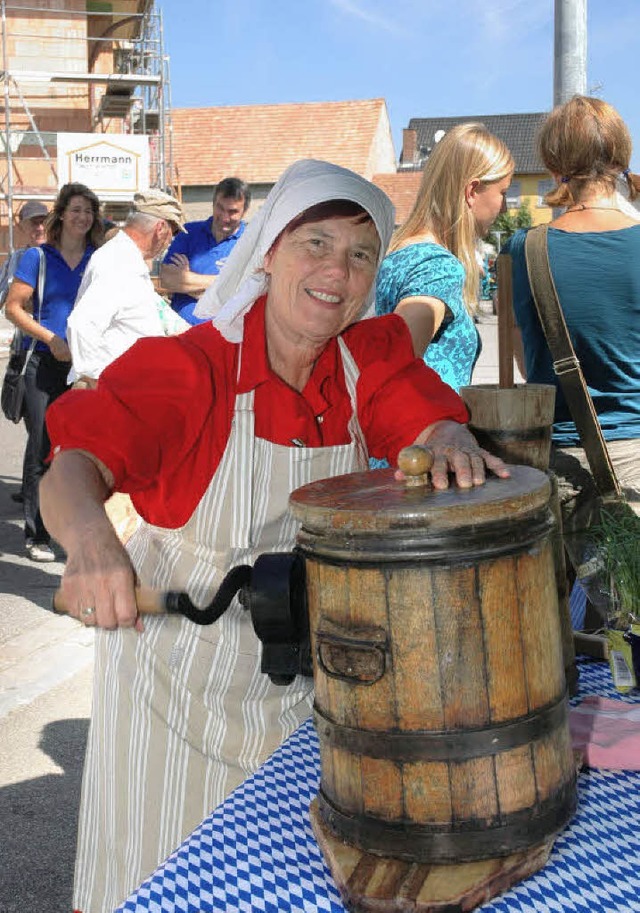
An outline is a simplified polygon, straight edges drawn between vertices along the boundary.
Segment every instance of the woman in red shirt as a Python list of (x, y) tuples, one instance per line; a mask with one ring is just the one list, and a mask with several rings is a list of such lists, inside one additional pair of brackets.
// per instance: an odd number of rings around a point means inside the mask
[[(71, 391), (48, 413), (54, 457), (41, 494), (45, 521), (69, 555), (61, 588), (68, 610), (86, 624), (97, 624), (94, 703), (82, 799), (74, 906), (85, 913), (113, 910), (232, 789), (257, 767), (311, 712), (312, 680), (299, 676), (287, 686), (274, 685), (260, 670), (260, 648), (249, 618), (236, 600), (215, 624), (204, 628), (172, 615), (140, 622), (134, 598), (134, 579), (162, 590), (186, 590), (195, 606), (206, 606), (229, 568), (254, 562), (259, 553), (291, 549), (297, 530), (287, 510), (289, 492), (310, 481), (367, 467), (368, 453), (394, 460), (403, 445), (426, 441), (435, 452), (434, 485), (446, 487), (450, 470), (464, 487), (483, 483), (486, 464), (502, 476), (507, 474), (501, 462), (480, 451), (465, 427), (466, 411), (459, 397), (413, 354), (411, 338), (402, 319), (394, 315), (377, 320), (358, 320), (371, 301), (373, 282), (393, 226), (392, 205), (378, 188), (351, 172), (324, 162), (298, 162), (286, 171), (238, 243), (218, 281), (199, 303), (217, 316), (177, 338), (141, 340), (102, 374), (96, 391)], [(124, 551), (105, 517), (103, 503), (113, 489), (128, 492), (143, 521)]]

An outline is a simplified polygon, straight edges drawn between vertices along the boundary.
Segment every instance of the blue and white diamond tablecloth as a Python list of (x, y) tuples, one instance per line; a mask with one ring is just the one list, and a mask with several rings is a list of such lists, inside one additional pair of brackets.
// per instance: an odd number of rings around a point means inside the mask
[[(320, 784), (317, 738), (309, 720), (253, 776), (237, 789), (115, 913), (211, 913), (220, 911), (244, 913), (286, 911), (344, 913), (345, 909), (313, 836), (308, 819), (308, 807)], [(578, 814), (556, 842), (546, 868), (477, 910), (483, 913), (640, 913), (640, 773), (590, 770), (580, 774)], [(640, 703), (638, 692), (623, 697), (613, 690), (607, 664), (580, 661), (580, 695), (597, 694)]]

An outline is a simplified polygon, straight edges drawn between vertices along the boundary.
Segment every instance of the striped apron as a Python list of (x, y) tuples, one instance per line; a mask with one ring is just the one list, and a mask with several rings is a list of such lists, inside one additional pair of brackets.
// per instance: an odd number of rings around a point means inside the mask
[[(249, 616), (236, 599), (217, 623), (204, 627), (174, 616), (146, 619), (142, 636), (130, 629), (97, 632), (92, 716), (83, 780), (73, 906), (84, 913), (111, 913), (237, 785), (253, 772), (311, 712), (312, 680), (298, 675), (289, 686), (276, 686), (260, 670), (260, 647)], [(343, 340), (338, 341), (353, 411), (349, 426), (350, 443), (329, 448), (285, 447), (254, 437), (253, 391), (236, 397), (231, 433), (221, 461), (200, 503), (185, 526), (173, 530), (142, 523), (126, 546), (142, 583), (160, 590), (186, 590), (196, 606), (207, 606), (226, 572), (237, 564), (253, 564), (260, 553), (292, 549), (298, 528), (288, 511), (288, 494), (305, 483), (367, 467), (367, 455), (356, 412), (357, 367)]]

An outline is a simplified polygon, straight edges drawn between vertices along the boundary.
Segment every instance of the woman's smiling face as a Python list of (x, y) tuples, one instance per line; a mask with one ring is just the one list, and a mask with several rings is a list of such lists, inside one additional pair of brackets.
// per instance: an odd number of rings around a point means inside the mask
[(357, 318), (374, 281), (377, 269), (380, 240), (373, 222), (362, 214), (351, 217), (332, 217), (302, 224), (288, 233), (284, 232), (265, 257), (264, 268), (270, 278), (267, 305), (268, 314), (288, 337), (304, 344), (318, 345), (337, 335)]
[(94, 221), (94, 211), (90, 201), (81, 195), (75, 195), (70, 198), (67, 206), (60, 217), (64, 227), (68, 232), (79, 235), (84, 236), (90, 231)]

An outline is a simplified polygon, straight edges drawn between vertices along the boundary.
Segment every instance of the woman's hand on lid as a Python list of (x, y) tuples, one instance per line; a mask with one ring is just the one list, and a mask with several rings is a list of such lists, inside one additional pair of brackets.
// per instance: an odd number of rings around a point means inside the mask
[[(442, 420), (426, 428), (415, 440), (414, 444), (426, 444), (435, 456), (430, 475), (435, 489), (443, 490), (449, 488), (449, 475), (453, 473), (457, 485), (464, 489), (483, 484), (486, 480), (486, 469), (490, 470), (500, 478), (508, 478), (510, 474), (508, 468), (502, 460), (481, 448), (476, 440), (465, 425), (449, 420)], [(404, 480), (404, 475), (399, 469), (395, 474), (398, 480)]]

